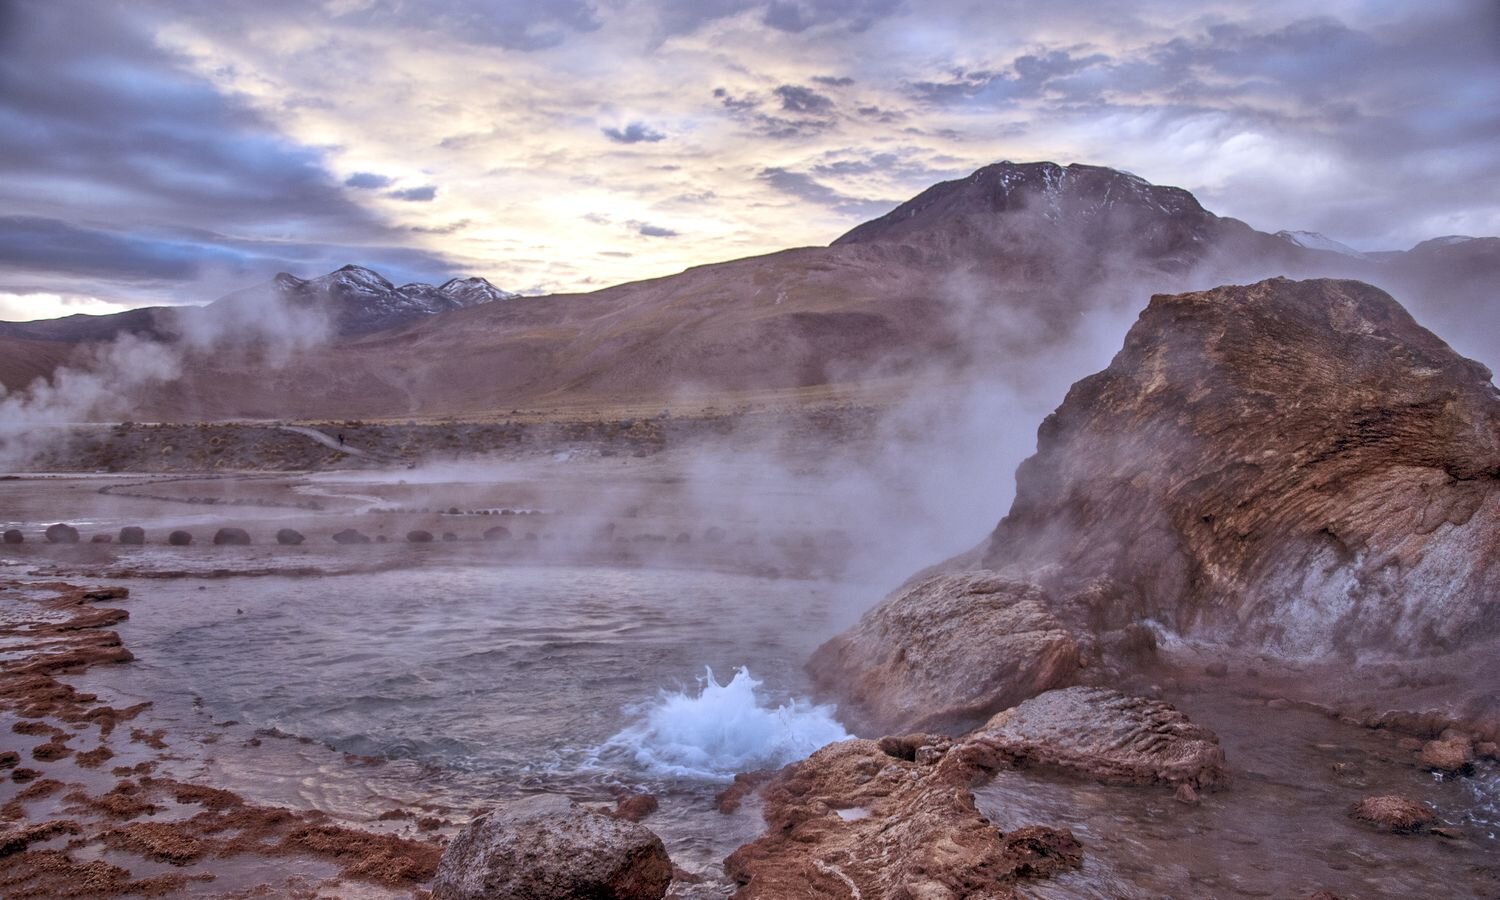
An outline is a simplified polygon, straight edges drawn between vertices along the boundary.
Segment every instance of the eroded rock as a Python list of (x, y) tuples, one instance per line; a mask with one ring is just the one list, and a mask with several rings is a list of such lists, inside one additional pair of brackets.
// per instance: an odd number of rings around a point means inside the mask
[(913, 757), (922, 757), (916, 747), (938, 747), (945, 739), (936, 735), (909, 735), (885, 745), (899, 754), (891, 755), (878, 741), (855, 739), (831, 744), (780, 771), (762, 790), (767, 828), (758, 839), (738, 849), (725, 860), (726, 871), (742, 885), (736, 900), (779, 900), (796, 897), (846, 897), (998, 900), (1014, 896), (1011, 886), (1018, 878), (1047, 875), (1080, 862), (1080, 847), (1068, 832), (1046, 828), (1023, 828), (1003, 835), (977, 811), (969, 785), (978, 772), (964, 760), (950, 755), (926, 755), (923, 762), (905, 759), (909, 746)]
[(1073, 634), (1050, 612), (1045, 594), (1033, 584), (1009, 580), (996, 573), (982, 571), (933, 577), (891, 597), (866, 614), (854, 628), (820, 646), (807, 666), (817, 683), (842, 695), (841, 712), (880, 731), (941, 728), (966, 720), (979, 719), (1072, 679), (1079, 668), (1080, 650)]
[(672, 880), (672, 865), (661, 839), (641, 825), (594, 812), (558, 795), (539, 795), (512, 802), (474, 820), (450, 842), (441, 859), (432, 886), (433, 900), (489, 900), (506, 897), (515, 900), (591, 900), (608, 897), (617, 900), (660, 900)]
[(1062, 770), (1113, 783), (1188, 785), (1198, 788), (1213, 787), (1225, 777), (1225, 758), (1216, 735), (1165, 702), (1129, 696), (1110, 689), (1081, 686), (1047, 692), (998, 714), (965, 741), (959, 751), (967, 761), (987, 769), (1008, 765)]
[(1382, 795), (1365, 798), (1352, 807), (1349, 814), (1356, 820), (1382, 830), (1394, 833), (1416, 833), (1424, 830), (1436, 823), (1436, 816), (1428, 807), (1415, 801), (1395, 795)]

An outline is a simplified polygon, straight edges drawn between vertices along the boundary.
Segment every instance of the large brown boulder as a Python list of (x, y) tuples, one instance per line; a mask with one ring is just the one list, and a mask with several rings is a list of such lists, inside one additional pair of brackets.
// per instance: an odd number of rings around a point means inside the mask
[(1437, 822), (1435, 814), (1423, 804), (1398, 795), (1382, 795), (1364, 798), (1350, 809), (1351, 818), (1380, 830), (1400, 834), (1418, 833), (1425, 830)]
[(672, 865), (661, 839), (643, 826), (586, 809), (559, 795), (539, 795), (514, 801), (474, 820), (447, 845), (432, 883), (433, 900), (660, 900), (672, 880)]
[(1066, 596), (1088, 580), (1106, 578), (1116, 589), (1087, 612), (1096, 627), (1119, 627), (1148, 616), (1184, 634), (1301, 655), (1368, 648), (1427, 655), (1500, 633), (1500, 397), (1485, 367), (1458, 355), (1381, 290), (1352, 280), (1270, 281), (1152, 299), (1107, 369), (1077, 383), (1039, 430), (1037, 453), (1018, 468), (1016, 501), (981, 552), (983, 565), (1033, 571), (1053, 596)]
[[(1271, 281), (1152, 298), (1108, 368), (1077, 383), (1039, 429), (1037, 452), (1018, 468), (1015, 503), (986, 542), (943, 569), (981, 568), (976, 583), (1009, 580), (994, 598), (977, 597), (965, 582), (933, 580), (896, 594), (818, 652), (810, 670), (853, 711), (889, 728), (912, 727), (954, 712), (993, 712), (1009, 701), (1067, 682), (1075, 643), (1095, 684), (1134, 666), (1158, 629), (1198, 644), (1229, 645), (1241, 652), (1301, 658), (1386, 659), (1416, 666), (1459, 651), (1484, 655), (1466, 670), (1478, 671), (1500, 654), (1500, 397), (1486, 368), (1455, 353), (1379, 289), (1350, 280)], [(1455, 678), (1452, 691), (1423, 699), (1436, 708), (1480, 710), (1463, 718), (1500, 722), (1492, 701), (1456, 699), (1466, 679)], [(1383, 706), (1385, 695), (1359, 702)]]
[(1068, 831), (1033, 825), (1004, 835), (979, 813), (968, 785), (981, 773), (965, 760), (947, 751), (949, 742), (935, 735), (910, 735), (881, 742), (857, 739), (831, 744), (780, 771), (761, 791), (767, 828), (759, 838), (735, 851), (725, 861), (726, 870), (741, 886), (735, 900), (776, 900), (805, 897), (845, 897), (998, 900), (1015, 896), (1011, 886), (1021, 877), (1042, 877), (1080, 864), (1083, 849)]
[(980, 719), (1036, 694), (1069, 682), (1079, 667), (1080, 649), (1073, 635), (1048, 609), (1048, 598), (1033, 584), (1005, 579), (997, 573), (983, 571), (933, 577), (896, 594), (865, 615), (853, 629), (826, 642), (807, 665), (817, 684), (841, 694), (841, 715), (856, 724), (879, 731), (932, 729), (949, 726), (967, 719)]
[(1060, 770), (1111, 783), (1188, 785), (1207, 788), (1223, 781), (1226, 759), (1215, 734), (1164, 702), (1129, 696), (1111, 689), (1079, 686), (1043, 693), (997, 715), (965, 741), (958, 752), (979, 768), (994, 769), (1007, 765)]

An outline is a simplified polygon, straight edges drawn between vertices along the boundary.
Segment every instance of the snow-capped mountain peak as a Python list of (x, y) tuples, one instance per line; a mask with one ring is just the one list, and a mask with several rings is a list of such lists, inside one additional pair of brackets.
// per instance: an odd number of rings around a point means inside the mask
[(1335, 253), (1356, 258), (1366, 257), (1364, 253), (1317, 232), (1298, 230), (1283, 230), (1276, 232), (1276, 236), (1296, 246), (1308, 249)]

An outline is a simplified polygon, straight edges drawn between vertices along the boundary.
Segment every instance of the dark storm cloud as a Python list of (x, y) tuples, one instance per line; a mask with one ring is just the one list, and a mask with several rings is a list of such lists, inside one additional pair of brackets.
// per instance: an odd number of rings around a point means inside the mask
[(819, 182), (807, 174), (777, 167), (767, 167), (758, 172), (758, 178), (780, 192), (845, 214), (869, 217), (881, 215), (898, 205), (897, 201), (851, 197)]
[(393, 199), (411, 202), (430, 202), (435, 199), (438, 188), (433, 185), (420, 186), (392, 191), (385, 195)]
[(357, 172), (348, 177), (344, 182), (345, 186), (360, 189), (377, 189), (389, 186), (393, 180), (389, 177), (374, 173), (362, 172)]
[(650, 127), (642, 122), (631, 122), (623, 128), (613, 127), (608, 127), (601, 129), (603, 134), (612, 141), (625, 144), (630, 144), (644, 142), (654, 143), (664, 140), (666, 135)]
[[(449, 261), (424, 251), (388, 246), (360, 246), (237, 239), (208, 231), (177, 229), (125, 232), (77, 225), (55, 219), (19, 216), (0, 217), (0, 266), (18, 271), (65, 274), (88, 280), (107, 283), (136, 283), (148, 286), (197, 281), (210, 273), (243, 281), (280, 271), (320, 274), (356, 261), (376, 269), (396, 281), (430, 280), (455, 273)], [(213, 296), (187, 298), (210, 301)]]
[(807, 115), (822, 115), (832, 112), (834, 105), (832, 100), (804, 86), (796, 85), (782, 85), (775, 88), (773, 92), (780, 100), (782, 110), (789, 113)]
[[(4, 225), (8, 264), (51, 275), (58, 289), (67, 290), (69, 276), (94, 277), (113, 271), (122, 279), (187, 280), (208, 269), (251, 272), (259, 259), (273, 266), (304, 234), (325, 249), (340, 241), (361, 248), (397, 239), (396, 232), (351, 200), (343, 185), (327, 171), (322, 150), (290, 142), (241, 101), (186, 73), (184, 62), (157, 47), (142, 25), (112, 6), (91, 7), (89, 15), (77, 15), (70, 5), (23, 0), (4, 5), (10, 20), (0, 38), (0, 208), (11, 214)], [(266, 253), (247, 249), (256, 238), (288, 239), (281, 251)], [(77, 246), (49, 248), (35, 243), (43, 238), (58, 241), (70, 233)], [(351, 187), (375, 187), (373, 172), (349, 179)], [(198, 229), (192, 239), (141, 235)], [(84, 211), (89, 224), (67, 224)], [(23, 246), (32, 248), (29, 260), (16, 255)]]
[(815, 76), (810, 79), (815, 83), (827, 87), (844, 87), (852, 85), (856, 82), (853, 78), (845, 76)]

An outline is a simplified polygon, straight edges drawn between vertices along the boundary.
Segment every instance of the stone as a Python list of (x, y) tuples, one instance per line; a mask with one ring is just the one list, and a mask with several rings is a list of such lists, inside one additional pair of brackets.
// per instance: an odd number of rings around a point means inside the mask
[(1034, 767), (1077, 774), (1108, 783), (1186, 785), (1196, 789), (1215, 787), (1225, 778), (1225, 757), (1216, 735), (1165, 702), (1130, 696), (1108, 688), (1081, 686), (1047, 692), (998, 714), (953, 751), (980, 768), (993, 769), (1005, 766)]
[(3, 543), (12, 545), (25, 543), (24, 533), (17, 529), (6, 529), (3, 534)]
[(1425, 830), (1437, 821), (1433, 812), (1423, 804), (1397, 795), (1383, 795), (1365, 798), (1351, 807), (1350, 814), (1356, 820), (1381, 830), (1393, 833), (1416, 833)]
[(79, 542), (80, 538), (78, 530), (66, 524), (59, 523), (50, 526), (45, 530), (44, 535), (47, 542), (57, 544), (75, 544)]
[(302, 544), (305, 540), (305, 536), (300, 532), (294, 529), (288, 528), (278, 529), (276, 536), (277, 544), (285, 546), (297, 546)]
[(1420, 760), (1422, 765), (1430, 769), (1447, 774), (1457, 774), (1471, 770), (1475, 755), (1472, 742), (1466, 736), (1457, 735), (1428, 742), (1420, 749)]
[(434, 537), (431, 532), (423, 530), (415, 530), (407, 532), (406, 539), (407, 543), (433, 543)]
[(113, 536), (106, 534), (95, 534), (90, 538), (90, 543), (97, 544), (107, 544), (113, 542)]
[(830, 744), (779, 772), (761, 790), (767, 829), (754, 841), (739, 848), (725, 860), (725, 870), (741, 886), (735, 900), (778, 900), (807, 897), (927, 898), (989, 900), (1015, 897), (1011, 885), (1022, 877), (1043, 877), (1081, 863), (1081, 847), (1068, 831), (1029, 826), (1002, 835), (977, 809), (969, 786), (979, 772), (954, 754), (907, 760), (905, 755), (922, 756), (913, 747), (940, 745), (939, 735), (906, 735), (893, 741), (854, 739)]
[(187, 546), (191, 544), (193, 539), (191, 533), (184, 530), (173, 530), (168, 537), (168, 544), (172, 546)]
[(363, 544), (367, 544), (372, 541), (369, 537), (356, 529), (350, 528), (339, 531), (332, 535), (332, 539), (337, 543), (344, 545)]
[(246, 546), (252, 543), (250, 536), (244, 529), (233, 527), (219, 528), (212, 541), (214, 545)]
[(1009, 580), (995, 572), (982, 571), (932, 577), (891, 596), (862, 617), (854, 628), (818, 647), (807, 667), (817, 686), (840, 693), (840, 711), (861, 730), (933, 730), (980, 720), (1036, 694), (1068, 683), (1079, 669), (1080, 648), (1072, 633), (1050, 612), (1045, 594), (1033, 584)]
[(509, 540), (512, 535), (510, 529), (504, 526), (495, 526), (485, 530), (482, 535), (486, 541)]
[(145, 530), (138, 526), (126, 526), (121, 528), (118, 538), (119, 543), (123, 545), (138, 546), (144, 545), (146, 537)]
[(661, 839), (641, 825), (597, 813), (558, 795), (536, 795), (509, 803), (474, 820), (447, 844), (431, 886), (433, 900), (593, 900), (600, 897), (616, 900), (658, 900), (664, 896), (672, 878), (672, 865)]

